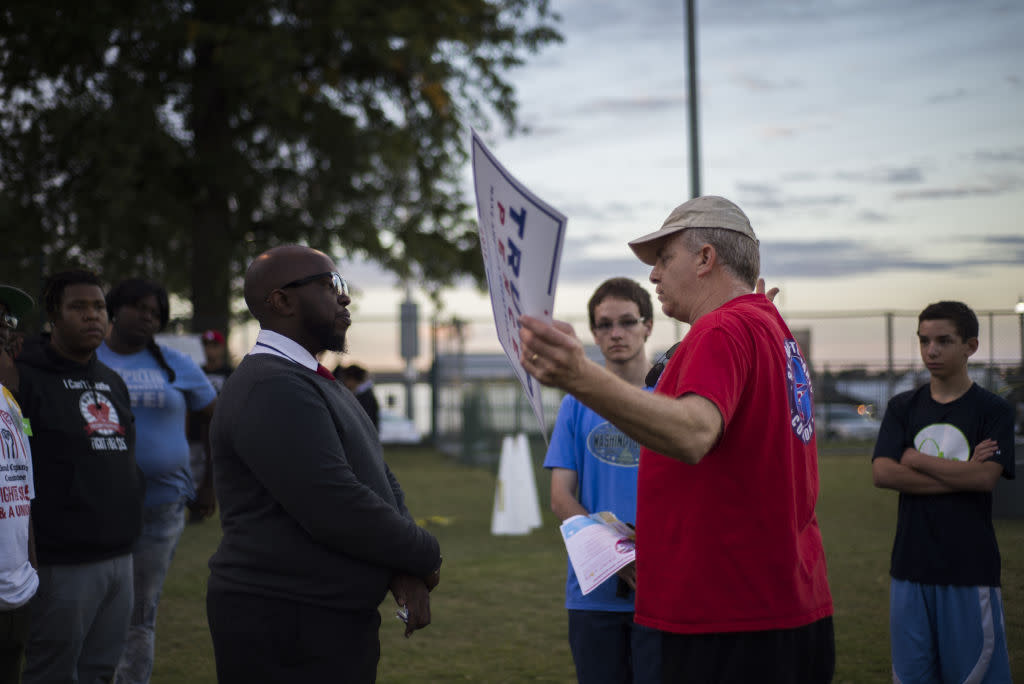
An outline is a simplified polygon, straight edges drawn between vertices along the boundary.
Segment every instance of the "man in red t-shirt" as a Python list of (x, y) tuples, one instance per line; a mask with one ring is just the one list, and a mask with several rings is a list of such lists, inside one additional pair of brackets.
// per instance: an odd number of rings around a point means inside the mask
[(667, 363), (653, 393), (631, 386), (587, 359), (570, 326), (522, 316), (523, 366), (543, 383), (563, 388), (643, 445), (638, 480), (636, 622), (662, 631), (664, 682), (817, 684), (831, 681), (835, 660), (832, 613), (823, 546), (815, 515), (819, 484), (809, 371), (794, 337), (763, 291), (757, 239), (744, 212), (726, 199), (710, 196), (695, 198), (676, 208), (658, 231), (629, 242), (637, 256), (652, 267), (650, 276), (665, 314), (693, 326)]

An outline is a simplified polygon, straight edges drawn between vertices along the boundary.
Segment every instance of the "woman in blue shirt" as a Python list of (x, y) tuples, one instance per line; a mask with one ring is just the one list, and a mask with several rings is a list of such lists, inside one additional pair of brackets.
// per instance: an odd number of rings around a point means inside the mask
[(212, 480), (208, 477), (197, 492), (194, 487), (189, 466), (189, 447), (185, 433), (186, 417), (191, 413), (201, 413), (207, 424), (212, 415), (216, 392), (198, 365), (186, 355), (156, 342), (153, 336), (165, 327), (169, 319), (168, 293), (160, 284), (140, 279), (130, 279), (121, 282), (109, 292), (106, 299), (111, 326), (105, 342), (97, 351), (99, 359), (121, 375), (129, 389), (136, 426), (136, 459), (145, 476), (146, 486), (143, 531), (133, 551), (134, 605), (130, 629), (115, 681), (119, 684), (143, 684), (149, 681), (153, 663), (156, 615), (161, 589), (178, 541), (184, 528), (186, 502), (195, 499), (209, 511), (213, 508)]

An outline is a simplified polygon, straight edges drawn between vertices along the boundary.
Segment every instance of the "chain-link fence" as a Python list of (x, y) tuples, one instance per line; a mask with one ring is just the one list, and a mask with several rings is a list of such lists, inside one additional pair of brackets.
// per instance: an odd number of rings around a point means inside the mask
[[(535, 417), (498, 343), (491, 318), (452, 319), (421, 325), (421, 333), (431, 344), (421, 346), (428, 353), (416, 363), (422, 370), (412, 381), (416, 390), (408, 392), (404, 372), (375, 369), (379, 393), (385, 406), (409, 415), (409, 397), (413, 397), (412, 415), (437, 446), (468, 460), (496, 460), (502, 436), (514, 432), (540, 433)], [(818, 414), (819, 438), (863, 437), (871, 430), (852, 422), (853, 432), (842, 426), (852, 406), (867, 423), (881, 415), (890, 397), (927, 381), (928, 374), (920, 359), (916, 335), (917, 311), (831, 312), (784, 314), (810, 362)], [(979, 311), (980, 345), (968, 368), (974, 381), (1024, 407), (1024, 376), (1021, 371), (1024, 354), (1024, 316), (1005, 311)], [(687, 332), (687, 327), (659, 317), (647, 347), (652, 360)], [(360, 318), (360, 334), (379, 340), (395, 335), (397, 318)], [(562, 396), (559, 391), (545, 388), (542, 394), (548, 432), (551, 428)], [(591, 342), (585, 316), (570, 320), (585, 343)], [(592, 358), (601, 359), (595, 347), (587, 350)]]

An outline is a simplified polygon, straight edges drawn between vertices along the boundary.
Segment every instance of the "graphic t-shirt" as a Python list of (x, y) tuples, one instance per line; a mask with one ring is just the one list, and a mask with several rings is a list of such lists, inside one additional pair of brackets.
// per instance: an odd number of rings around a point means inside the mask
[[(562, 401), (544, 464), (544, 468), (564, 468), (577, 472), (577, 492), (580, 503), (588, 512), (612, 511), (623, 522), (634, 523), (636, 514), (637, 479), (640, 447), (637, 443), (599, 415), (568, 394)], [(616, 596), (617, 582), (615, 575), (587, 595), (583, 595), (573, 568), (569, 563), (566, 586), (566, 607), (570, 609), (632, 612), (633, 598)]]
[(185, 429), (187, 412), (201, 410), (216, 398), (216, 391), (198, 365), (185, 354), (165, 346), (160, 346), (165, 359), (176, 375), (174, 382), (169, 382), (167, 372), (147, 349), (128, 355), (116, 354), (105, 343), (96, 351), (99, 359), (117, 372), (123, 379), (129, 390), (136, 426), (136, 460), (146, 479), (145, 503), (147, 507), (193, 498), (195, 494), (189, 463), (189, 449)]
[(721, 440), (694, 466), (645, 449), (641, 451), (637, 513), (637, 577), (636, 622), (665, 631), (690, 634), (788, 629), (805, 625), (833, 614), (824, 551), (814, 509), (819, 489), (811, 389), (806, 366), (798, 345), (774, 306), (762, 294), (740, 296), (698, 319), (673, 355), (654, 391), (675, 398), (692, 392), (714, 403), (723, 419)]
[(19, 405), (7, 389), (0, 384), (0, 611), (11, 610), (25, 604), (35, 593), (38, 586), (38, 577), (28, 558), (29, 525), (31, 502), (35, 495), (30, 446)]
[[(897, 528), (892, 554), (891, 574), (894, 578), (926, 584), (970, 586), (999, 586), (1001, 561), (992, 520), (992, 492), (960, 492), (932, 495), (899, 494)], [(886, 457), (898, 461), (908, 447), (929, 455), (967, 462), (978, 443), (990, 438), (997, 442), (999, 451), (991, 460), (1003, 465), (1003, 476), (1012, 480), (1015, 475), (1015, 463), (1012, 406), (1003, 399), (975, 384), (963, 395), (951, 403), (941, 404), (932, 399), (929, 385), (897, 395), (889, 401), (872, 459)]]

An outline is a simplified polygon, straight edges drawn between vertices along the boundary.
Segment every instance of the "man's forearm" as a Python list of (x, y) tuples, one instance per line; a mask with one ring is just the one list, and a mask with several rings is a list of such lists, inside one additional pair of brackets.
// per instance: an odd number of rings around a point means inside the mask
[(552, 510), (559, 519), (563, 521), (576, 515), (589, 515), (589, 512), (575, 499), (556, 498), (552, 496)]
[(551, 508), (555, 515), (562, 521), (576, 515), (589, 515), (589, 511), (581, 504), (577, 497), (578, 478), (576, 471), (560, 468), (553, 468), (551, 482)]
[(559, 321), (549, 324), (527, 315), (522, 315), (520, 333), (523, 344), (520, 362), (524, 364), (524, 368), (545, 385), (558, 387), (568, 392), (642, 445), (662, 454), (691, 464), (699, 462), (717, 441), (722, 429), (722, 418), (716, 406), (706, 399), (692, 394), (678, 399), (644, 391), (587, 358), (579, 341), (568, 324)]
[(1002, 471), (1002, 466), (994, 461), (960, 461), (932, 456), (913, 449), (906, 449), (900, 461), (915, 471), (926, 475), (940, 482), (954, 491), (992, 491)]
[(881, 457), (873, 460), (873, 480), (876, 487), (896, 490), (903, 493), (921, 495), (929, 495), (949, 493), (955, 490), (939, 480), (926, 473), (918, 471), (890, 458)]
[(571, 392), (583, 403), (607, 419), (624, 433), (642, 445), (663, 455), (692, 464), (698, 463), (715, 444), (721, 431), (721, 417), (712, 403), (694, 394), (678, 399), (645, 391), (628, 383), (596, 364), (589, 364)]

